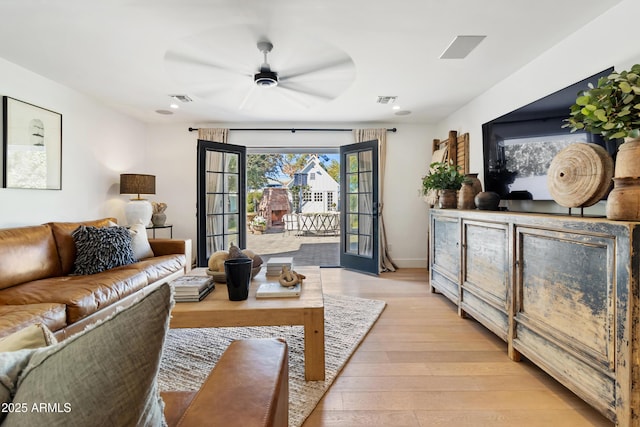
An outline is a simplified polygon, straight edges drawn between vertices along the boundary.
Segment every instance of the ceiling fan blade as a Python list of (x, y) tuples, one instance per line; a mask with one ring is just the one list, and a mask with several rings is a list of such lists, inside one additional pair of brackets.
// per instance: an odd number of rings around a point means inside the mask
[(297, 85), (290, 84), (284, 83), (286, 84), (280, 84), (276, 87), (282, 90), (296, 93), (317, 98), (324, 101), (329, 101), (334, 99), (336, 97), (322, 93), (317, 91), (306, 88), (301, 87)]
[(194, 55), (190, 55), (183, 52), (168, 51), (165, 56), (166, 61), (179, 65), (190, 65), (211, 68), (237, 75), (252, 76), (253, 74), (246, 72), (239, 71), (228, 66), (199, 58)]
[(278, 93), (280, 97), (286, 100), (306, 109), (319, 102), (319, 100), (299, 92), (283, 87), (279, 87), (278, 89), (273, 91)]
[(354, 68), (354, 64), (350, 57), (345, 57), (321, 65), (306, 67), (302, 69), (292, 70), (284, 75), (280, 75), (280, 81), (286, 82), (285, 81), (301, 77), (311, 76), (318, 73), (328, 72), (333, 71), (337, 72), (342, 71), (350, 71)]
[(239, 110), (243, 110), (248, 105), (250, 106), (249, 100), (252, 98), (257, 87), (254, 83), (254, 85), (251, 85), (251, 86), (238, 108)]

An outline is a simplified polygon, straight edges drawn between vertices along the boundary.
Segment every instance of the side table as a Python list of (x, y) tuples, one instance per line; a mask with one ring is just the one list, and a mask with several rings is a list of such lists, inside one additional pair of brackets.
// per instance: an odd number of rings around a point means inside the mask
[(170, 233), (170, 238), (173, 238), (173, 234), (172, 230), (173, 226), (172, 224), (164, 224), (166, 225), (158, 226), (153, 225), (145, 227), (148, 230), (152, 230), (152, 238), (156, 239), (156, 230), (161, 229), (169, 229)]

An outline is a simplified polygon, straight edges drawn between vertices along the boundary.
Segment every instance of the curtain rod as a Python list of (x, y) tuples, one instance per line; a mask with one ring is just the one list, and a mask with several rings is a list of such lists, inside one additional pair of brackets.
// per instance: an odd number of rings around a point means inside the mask
[[(305, 132), (323, 131), (326, 132), (338, 132), (353, 131), (353, 129), (342, 129), (338, 128), (330, 129), (308, 128), (298, 128), (300, 129), (292, 128), (230, 128), (229, 131), (290, 131), (292, 134), (298, 131)], [(385, 131), (392, 132), (397, 132), (397, 128), (389, 128)], [(199, 130), (199, 128), (194, 128), (190, 127), (187, 129), (191, 132)]]

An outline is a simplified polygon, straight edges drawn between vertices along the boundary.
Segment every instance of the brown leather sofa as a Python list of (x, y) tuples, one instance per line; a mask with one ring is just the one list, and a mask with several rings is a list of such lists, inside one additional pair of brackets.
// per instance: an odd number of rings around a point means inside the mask
[(161, 393), (165, 406), (164, 413), (168, 426), (191, 427), (211, 426), (244, 427), (288, 426), (288, 349), (285, 341), (278, 339), (246, 339), (232, 342), (219, 360), (198, 392), (165, 392)]
[(76, 248), (71, 233), (81, 225), (102, 227), (116, 221), (113, 217), (83, 222), (53, 222), (35, 226), (0, 229), (0, 338), (34, 323), (43, 323), (61, 339), (112, 313), (120, 306), (127, 305), (150, 285), (164, 281), (168, 282), (188, 272), (191, 266), (191, 241), (176, 239), (149, 239), (154, 256), (137, 262), (90, 275), (71, 275), (76, 257)]

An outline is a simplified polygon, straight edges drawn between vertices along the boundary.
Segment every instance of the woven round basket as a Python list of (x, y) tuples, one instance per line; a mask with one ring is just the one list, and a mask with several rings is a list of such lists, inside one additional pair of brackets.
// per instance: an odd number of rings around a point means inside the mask
[(576, 143), (570, 145), (559, 152), (552, 161), (548, 171), (547, 183), (551, 196), (559, 205), (570, 208), (592, 206), (605, 196), (611, 188), (614, 169), (613, 160), (605, 149), (595, 144), (581, 143)]
[[(208, 275), (213, 277), (214, 282), (219, 283), (226, 283), (226, 276), (225, 272), (220, 272), (214, 271), (207, 269), (206, 272)], [(252, 268), (251, 278), (255, 277), (260, 271), (262, 267), (263, 266), (260, 266)]]

